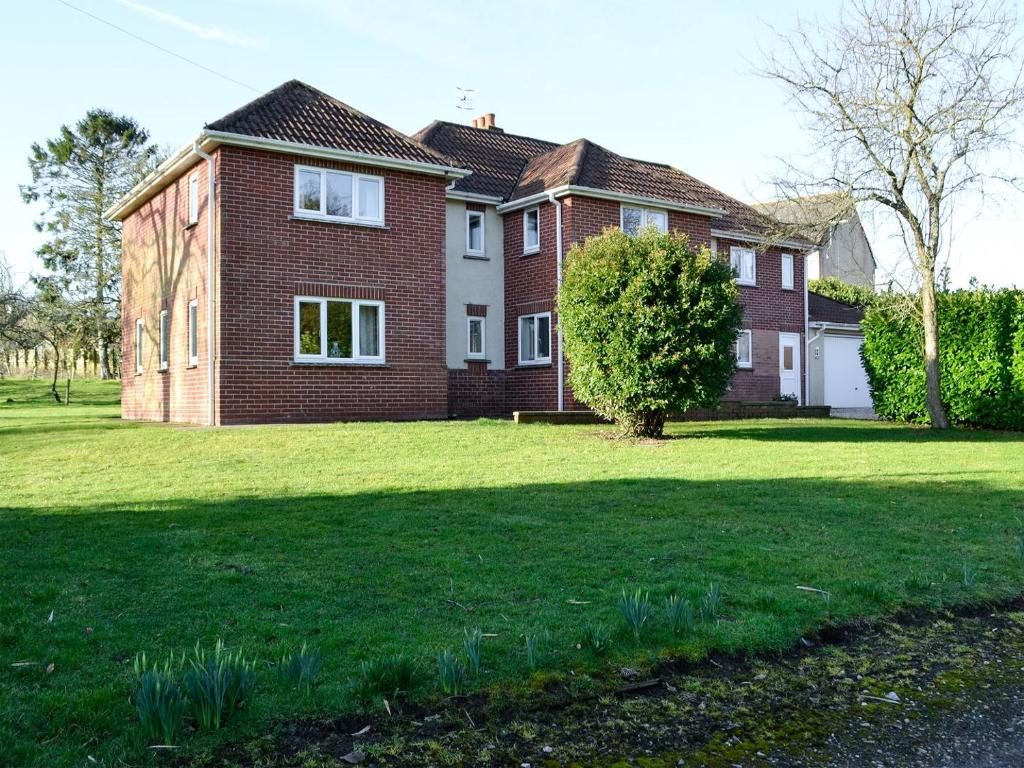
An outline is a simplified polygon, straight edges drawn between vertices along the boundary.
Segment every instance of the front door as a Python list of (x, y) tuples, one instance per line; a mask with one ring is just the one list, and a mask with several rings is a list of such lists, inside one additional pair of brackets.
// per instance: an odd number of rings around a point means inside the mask
[(793, 333), (779, 333), (779, 358), (780, 396), (790, 395), (795, 396), (798, 402), (802, 402), (800, 380), (801, 363), (800, 358), (800, 335)]

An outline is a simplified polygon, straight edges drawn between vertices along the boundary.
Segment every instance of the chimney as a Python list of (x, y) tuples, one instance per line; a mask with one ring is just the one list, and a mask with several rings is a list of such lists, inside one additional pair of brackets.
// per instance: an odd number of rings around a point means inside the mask
[(501, 132), (502, 130), (495, 125), (495, 113), (486, 113), (486, 114), (472, 120), (472, 127), (487, 130), (491, 130)]
[(495, 113), (487, 113), (482, 118), (484, 123), (483, 127), (487, 128), (491, 128), (495, 127)]

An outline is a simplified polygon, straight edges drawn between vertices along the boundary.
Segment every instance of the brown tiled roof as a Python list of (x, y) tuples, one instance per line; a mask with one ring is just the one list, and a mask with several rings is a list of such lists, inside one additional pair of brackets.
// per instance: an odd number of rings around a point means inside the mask
[(833, 299), (809, 290), (808, 295), (808, 314), (811, 322), (839, 323), (844, 324), (858, 324), (864, 319), (864, 312), (862, 308)]
[(445, 166), (457, 165), (452, 159), (393, 129), (319, 90), (297, 80), (291, 80), (206, 126), (212, 130), (362, 153), (370, 155)]
[(436, 121), (412, 135), (414, 139), (451, 158), (458, 166), (471, 169), (473, 174), (456, 182), (454, 189), (465, 192), (499, 197), (505, 200), (510, 197), (526, 161), (535, 156), (557, 148), (557, 144), (537, 139), (507, 133), (494, 129), (481, 129), (443, 121)]

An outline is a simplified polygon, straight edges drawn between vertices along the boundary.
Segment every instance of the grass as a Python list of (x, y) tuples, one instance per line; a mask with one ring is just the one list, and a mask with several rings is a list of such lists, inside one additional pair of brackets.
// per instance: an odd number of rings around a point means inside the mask
[[(545, 634), (543, 674), (570, 669), (595, 672), (670, 651), (698, 659), (710, 649), (761, 653), (784, 648), (825, 622), (882, 615), (904, 605), (930, 606), (1019, 594), (1024, 570), (1017, 551), (1024, 518), (1024, 436), (978, 431), (945, 433), (878, 423), (813, 421), (670, 424), (672, 440), (642, 445), (607, 439), (608, 430), (595, 427), (516, 426), (502, 421), (309, 425), (208, 429), (119, 422), (116, 385), (78, 382), (69, 407), (49, 401), (44, 382), (1, 382), (0, 392), (0, 755), (13, 766), (131, 765), (151, 760), (128, 698), (136, 653), (161, 658), (222, 639), (257, 659), (262, 683), (252, 707), (220, 734), (190, 736), (192, 749), (265, 732), (270, 719), (339, 715), (361, 706), (346, 687), (362, 661), (402, 652), (414, 658), (429, 682), (443, 648), (462, 648), (467, 627), (481, 629), (486, 662), (470, 687), (527, 685), (526, 634)], [(618, 615), (618, 597), (641, 586), (658, 606), (670, 592), (698, 607), (712, 582), (721, 589), (721, 621), (674, 638), (658, 611), (637, 645)], [(322, 652), (323, 664), (313, 696), (274, 685), (273, 662), (306, 643)], [(576, 647), (588, 626), (617, 627), (607, 654)], [(962, 564), (971, 563), (973, 579), (965, 585)]]

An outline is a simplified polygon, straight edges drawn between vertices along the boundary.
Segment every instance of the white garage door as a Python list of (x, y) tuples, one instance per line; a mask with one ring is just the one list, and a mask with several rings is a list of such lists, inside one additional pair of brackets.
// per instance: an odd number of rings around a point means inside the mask
[(872, 404), (866, 375), (861, 362), (860, 353), (863, 337), (857, 336), (834, 336), (826, 335), (824, 339), (824, 389), (825, 403), (835, 408), (870, 408)]

